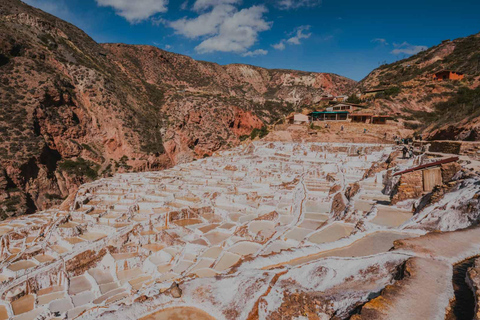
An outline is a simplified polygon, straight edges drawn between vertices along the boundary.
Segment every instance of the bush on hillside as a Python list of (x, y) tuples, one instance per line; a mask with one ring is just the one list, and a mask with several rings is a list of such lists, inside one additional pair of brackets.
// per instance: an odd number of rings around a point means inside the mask
[(260, 129), (256, 129), (258, 128), (253, 129), (250, 135), (251, 140), (254, 140), (257, 136), (261, 139), (266, 136), (269, 132), (267, 126), (264, 126)]
[(65, 160), (59, 163), (59, 168), (60, 170), (68, 173), (69, 174), (81, 177), (83, 176), (88, 178), (92, 180), (96, 179), (98, 175), (96, 169), (97, 165), (80, 157), (76, 160)]

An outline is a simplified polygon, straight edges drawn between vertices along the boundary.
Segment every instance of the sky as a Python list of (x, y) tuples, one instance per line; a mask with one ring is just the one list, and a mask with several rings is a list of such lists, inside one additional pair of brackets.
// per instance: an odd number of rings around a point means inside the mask
[(269, 68), (291, 69), (316, 72), (331, 72), (359, 81), (380, 65), (408, 57), (448, 39), (463, 37), (480, 32), (480, 0), (405, 0), (401, 1), (357, 0), (43, 0), (24, 0), (29, 4), (55, 15), (79, 27), (98, 42), (154, 45), (165, 50), (190, 56), (195, 59), (215, 62), (220, 64), (243, 63)]

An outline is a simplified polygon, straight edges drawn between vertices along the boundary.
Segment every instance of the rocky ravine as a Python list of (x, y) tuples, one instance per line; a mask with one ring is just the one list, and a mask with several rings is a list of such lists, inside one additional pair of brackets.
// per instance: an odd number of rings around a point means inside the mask
[(239, 138), (293, 110), (294, 106), (313, 102), (323, 94), (339, 94), (348, 90), (354, 85), (354, 81), (335, 75), (281, 70), (270, 70), (244, 65), (220, 66), (216, 64), (196, 61), (187, 57), (146, 46), (100, 45), (79, 29), (70, 24), (16, 0), (0, 0), (0, 134), (0, 220), (10, 215), (32, 212), (60, 203), (82, 183), (100, 176), (108, 176), (116, 172), (152, 170), (168, 167), (176, 163), (192, 160), (238, 144)]

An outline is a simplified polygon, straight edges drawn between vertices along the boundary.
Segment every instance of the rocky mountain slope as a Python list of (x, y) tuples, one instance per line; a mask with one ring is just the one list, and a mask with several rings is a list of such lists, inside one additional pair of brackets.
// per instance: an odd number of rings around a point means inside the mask
[(315, 102), (322, 94), (339, 94), (352, 89), (354, 81), (335, 75), (282, 70), (270, 70), (244, 65), (220, 66), (216, 64), (198, 61), (151, 47), (110, 44), (100, 45), (75, 26), (16, 0), (0, 0), (0, 124), (0, 220), (15, 214), (33, 212), (62, 202), (83, 182), (120, 171), (138, 171), (164, 168), (176, 163), (202, 157), (220, 149), (235, 145), (245, 136), (293, 110), (295, 106)]
[[(376, 111), (397, 114), (399, 121), (404, 121), (406, 126), (424, 133), (431, 139), (464, 140), (480, 140), (480, 33), (464, 38), (444, 41), (438, 45), (411, 57), (394, 63), (382, 66), (372, 72), (355, 87), (357, 92), (378, 88), (388, 88), (387, 92), (379, 94), (375, 100), (370, 102), (370, 107)], [(442, 70), (449, 70), (463, 73), (466, 77), (460, 81), (434, 81), (432, 75)]]

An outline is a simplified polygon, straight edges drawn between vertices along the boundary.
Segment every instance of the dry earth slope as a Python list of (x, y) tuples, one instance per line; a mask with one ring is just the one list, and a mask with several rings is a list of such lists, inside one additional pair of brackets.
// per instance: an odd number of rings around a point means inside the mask
[[(386, 92), (381, 94), (370, 104), (373, 109), (379, 112), (386, 112), (394, 114), (408, 127), (426, 133), (430, 139), (453, 140), (480, 140), (480, 33), (468, 37), (444, 41), (440, 44), (406, 59), (382, 66), (374, 70), (364, 79), (358, 83), (356, 88), (356, 92), (379, 88), (389, 88)], [(460, 81), (434, 81), (432, 75), (443, 70), (449, 70), (463, 73), (466, 77)]]
[(188, 161), (237, 144), (240, 138), (291, 111), (295, 106), (314, 102), (323, 94), (340, 94), (352, 89), (354, 81), (335, 75), (282, 70), (270, 70), (244, 65), (221, 66), (211, 63), (196, 61), (190, 58), (151, 47), (110, 44), (100, 45), (75, 26), (16, 0), (0, 0), (0, 220), (12, 215), (31, 212), (59, 204), (83, 182), (120, 171), (135, 171), (161, 169), (179, 162)]

